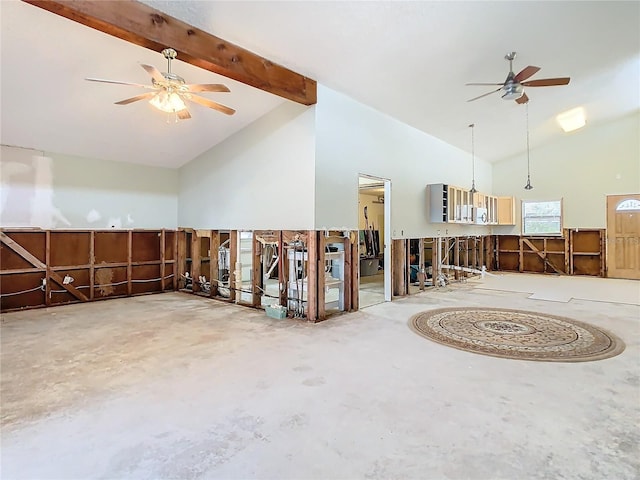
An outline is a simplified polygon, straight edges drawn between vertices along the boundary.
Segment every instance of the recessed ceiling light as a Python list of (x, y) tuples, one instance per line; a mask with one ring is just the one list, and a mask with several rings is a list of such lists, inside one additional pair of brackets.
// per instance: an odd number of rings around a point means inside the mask
[(566, 132), (570, 132), (578, 129), (582, 127), (586, 124), (584, 108), (578, 107), (567, 111), (560, 114), (556, 117), (558, 122), (562, 129)]

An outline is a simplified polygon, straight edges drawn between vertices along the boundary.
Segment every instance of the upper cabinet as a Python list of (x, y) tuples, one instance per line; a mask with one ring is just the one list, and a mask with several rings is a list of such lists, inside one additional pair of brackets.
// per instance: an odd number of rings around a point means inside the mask
[(498, 219), (497, 224), (500, 225), (515, 225), (515, 201), (514, 197), (508, 197), (502, 196), (497, 198), (498, 205), (497, 206)]
[(430, 222), (435, 223), (453, 223), (487, 225), (515, 225), (515, 197), (499, 197), (488, 195), (479, 192), (471, 193), (468, 189), (440, 183), (427, 185), (429, 202)]

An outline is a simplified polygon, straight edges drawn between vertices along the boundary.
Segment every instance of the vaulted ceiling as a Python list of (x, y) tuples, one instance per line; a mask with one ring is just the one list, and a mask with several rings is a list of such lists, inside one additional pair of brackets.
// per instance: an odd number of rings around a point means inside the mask
[[(500, 98), (498, 93), (470, 103), (466, 101), (492, 88), (464, 86), (468, 82), (503, 82), (509, 67), (503, 56), (510, 51), (519, 52), (514, 64), (515, 72), (531, 64), (542, 68), (533, 78), (571, 76), (569, 86), (528, 89), (532, 148), (565, 135), (555, 123), (555, 115), (580, 105), (586, 109), (588, 125), (606, 122), (640, 109), (640, 3), (634, 2), (289, 2), (145, 1), (146, 4), (272, 60), (466, 151), (471, 148), (468, 124), (475, 123), (476, 155), (493, 162), (525, 150), (525, 107)], [(141, 92), (133, 87), (85, 82), (86, 76), (146, 83), (150, 80), (138, 63), (152, 64), (164, 71), (165, 61), (159, 53), (133, 45), (22, 2), (0, 1), (1, 23), (1, 143), (69, 154), (171, 167), (180, 166), (287, 100), (177, 60), (172, 68), (190, 83), (226, 83), (232, 92), (206, 95), (237, 110), (233, 118), (199, 106), (191, 108), (192, 120), (173, 123), (144, 101), (122, 107), (113, 103)]]

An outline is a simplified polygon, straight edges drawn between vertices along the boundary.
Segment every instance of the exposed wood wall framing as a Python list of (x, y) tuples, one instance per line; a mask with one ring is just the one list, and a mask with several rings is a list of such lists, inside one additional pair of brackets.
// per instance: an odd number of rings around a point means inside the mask
[(176, 283), (175, 274), (177, 253), (176, 232), (168, 230), (84, 231), (7, 229), (0, 232), (0, 309), (4, 311), (80, 302), (158, 292), (175, 289)]
[(604, 277), (606, 272), (605, 256), (605, 230), (599, 229), (565, 229), (562, 236), (547, 237), (537, 236), (518, 236), (508, 235), (495, 237), (495, 244), (497, 270), (533, 273), (547, 273), (565, 275), (584, 275)]
[[(358, 310), (358, 257), (357, 232), (309, 231), (270, 231), (264, 230), (248, 232), (182, 229), (176, 233), (178, 268), (181, 277), (179, 284), (180, 290), (256, 308), (277, 305), (287, 307), (290, 316), (304, 318), (313, 322), (321, 321), (340, 311)], [(251, 254), (238, 250), (239, 238), (247, 239), (251, 237)], [(242, 264), (242, 257), (246, 263), (249, 257), (251, 265)], [(246, 272), (250, 272), (250, 282)]]
[(469, 236), (467, 237), (448, 237), (393, 240), (392, 247), (392, 290), (394, 296), (402, 296), (423, 291), (426, 287), (439, 286), (438, 279), (444, 282), (463, 280), (473, 275), (478, 275), (483, 269), (490, 270), (494, 269), (492, 236)]
[(132, 0), (86, 0), (66, 1), (44, 0), (23, 0), (26, 2), (92, 28), (143, 47), (159, 52), (168, 47), (175, 49), (180, 60), (298, 103), (309, 105), (315, 104), (317, 99), (317, 86), (315, 81), (274, 63), (247, 50), (172, 17), (147, 5)]

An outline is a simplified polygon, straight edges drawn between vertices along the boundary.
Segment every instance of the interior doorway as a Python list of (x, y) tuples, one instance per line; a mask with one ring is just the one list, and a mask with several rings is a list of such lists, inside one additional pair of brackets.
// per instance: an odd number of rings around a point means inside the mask
[(390, 252), (391, 238), (390, 215), (390, 199), (391, 183), (388, 179), (362, 174), (359, 176), (358, 193), (359, 243), (359, 306), (362, 308), (391, 300), (391, 263)]
[(640, 194), (632, 194), (628, 195), (607, 195), (607, 276), (612, 278), (635, 279), (640, 279)]

